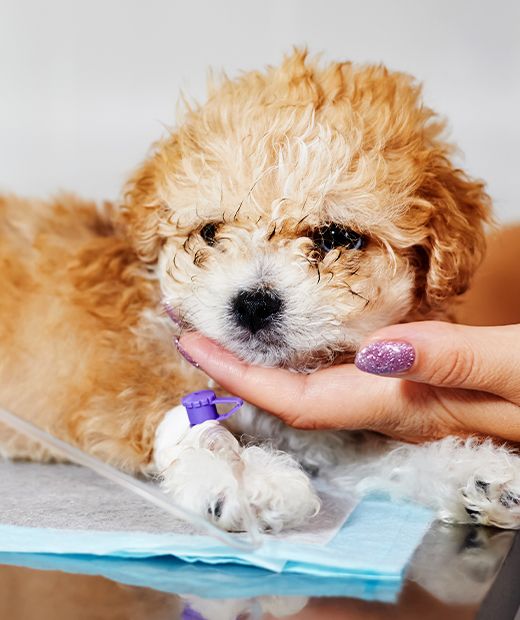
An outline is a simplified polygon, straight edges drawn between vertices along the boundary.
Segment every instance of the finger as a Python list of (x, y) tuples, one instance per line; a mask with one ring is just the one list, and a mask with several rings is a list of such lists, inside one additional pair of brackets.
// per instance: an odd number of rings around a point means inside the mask
[(321, 428), (325, 427), (362, 428), (374, 418), (381, 416), (380, 409), (372, 384), (377, 383), (376, 392), (385, 400), (385, 392), (391, 392), (395, 380), (389, 379), (381, 381), (358, 371), (353, 365), (329, 368), (310, 375), (297, 374), (284, 369), (252, 366), (241, 361), (212, 341), (198, 334), (187, 334), (180, 339), (181, 345), (207, 374), (228, 391), (243, 398), (247, 401), (280, 417), (289, 424), (303, 428)]
[[(434, 410), (438, 413), (437, 417), (450, 418), (452, 427), (467, 430), (455, 434), (464, 435), (474, 435), (484, 437), (497, 437), (504, 440), (516, 443), (520, 442), (520, 406), (493, 394), (487, 392), (454, 388), (439, 388), (428, 386), (424, 384), (406, 381), (406, 385), (414, 385), (418, 387), (428, 388), (431, 397), (423, 401), (425, 413)], [(439, 408), (444, 409), (447, 416), (440, 415)], [(428, 419), (428, 415), (424, 415), (424, 420)]]
[(405, 377), (410, 380), (437, 386), (486, 391), (520, 403), (520, 374), (517, 369), (520, 363), (520, 325), (496, 327), (472, 327), (434, 321), (421, 322), (395, 325), (378, 330), (360, 350), (356, 357), (356, 366), (363, 371), (381, 375)]
[[(363, 429), (376, 430), (387, 433), (396, 428), (407, 436), (416, 436), (419, 427), (423, 431), (426, 426), (445, 428), (448, 422), (436, 420), (436, 413), (430, 412), (428, 425), (421, 418), (420, 409), (417, 405), (418, 397), (412, 383), (406, 389), (402, 380), (390, 378), (376, 378), (361, 372), (352, 365), (344, 365), (327, 368), (310, 375), (297, 374), (281, 369), (251, 366), (239, 360), (212, 341), (198, 334), (187, 334), (181, 338), (181, 345), (206, 373), (228, 391), (263, 409), (276, 415), (289, 425), (305, 429)], [(448, 431), (459, 432), (459, 428), (450, 427)], [(442, 432), (431, 430), (436, 437)]]

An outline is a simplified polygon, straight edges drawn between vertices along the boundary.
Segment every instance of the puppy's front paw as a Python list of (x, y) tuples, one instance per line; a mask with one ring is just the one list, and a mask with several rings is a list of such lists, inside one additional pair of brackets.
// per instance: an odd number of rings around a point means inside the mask
[(288, 528), (299, 526), (317, 514), (320, 508), (320, 501), (310, 482), (307, 475), (290, 455), (277, 451), (271, 451), (258, 445), (243, 449), (241, 457), (245, 466), (244, 473), (244, 489), (249, 504), (262, 528), (275, 532)]
[(439, 516), (444, 521), (454, 523), (468, 523), (494, 526), (507, 529), (520, 529), (520, 459), (517, 455), (509, 453), (504, 449), (495, 447), (488, 443), (480, 447), (477, 453), (479, 469), (475, 469), (473, 464), (475, 457), (474, 450), (469, 454), (471, 460), (460, 459), (459, 465), (462, 464), (461, 476), (458, 481), (454, 478), (453, 494), (446, 495), (450, 498), (441, 508)]
[(239, 484), (232, 461), (204, 448), (194, 448), (183, 451), (161, 474), (161, 485), (164, 491), (179, 505), (211, 521), (223, 529), (230, 531), (240, 531), (244, 529), (244, 520), (246, 516), (239, 492)]
[(469, 522), (485, 525), (489, 525), (509, 529), (520, 529), (520, 472), (512, 466), (506, 470), (498, 478), (488, 477), (483, 473), (473, 476), (462, 491), (463, 505)]
[(319, 511), (320, 502), (307, 476), (292, 457), (284, 453), (272, 451), (256, 446), (241, 448), (233, 435), (223, 427), (207, 422), (188, 431), (180, 442), (156, 455), (156, 462), (162, 462), (160, 474), (162, 487), (178, 504), (212, 521), (220, 527), (229, 531), (243, 531), (252, 517), (263, 530), (275, 531), (300, 525)]

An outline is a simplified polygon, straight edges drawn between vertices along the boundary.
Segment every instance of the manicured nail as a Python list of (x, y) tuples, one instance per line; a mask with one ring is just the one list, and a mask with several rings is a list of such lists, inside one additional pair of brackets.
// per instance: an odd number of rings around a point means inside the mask
[(164, 309), (168, 316), (172, 321), (174, 323), (179, 326), (181, 326), (182, 322), (175, 310), (169, 304), (165, 302), (163, 305)]
[(416, 355), (413, 346), (408, 343), (400, 341), (380, 341), (369, 344), (358, 352), (355, 359), (355, 364), (360, 370), (377, 375), (398, 374), (408, 371), (414, 363)]
[(199, 368), (199, 365), (191, 356), (182, 346), (180, 343), (179, 338), (175, 338), (174, 343), (179, 353), (186, 361), (192, 365), (197, 368)]

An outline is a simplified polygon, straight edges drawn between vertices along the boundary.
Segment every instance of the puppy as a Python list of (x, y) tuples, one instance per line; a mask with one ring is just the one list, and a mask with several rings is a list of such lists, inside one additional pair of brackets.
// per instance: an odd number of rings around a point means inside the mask
[[(0, 403), (60, 437), (126, 471), (161, 476), (166, 491), (179, 503), (230, 530), (243, 530), (247, 513), (253, 514), (263, 528), (273, 530), (296, 526), (317, 512), (319, 503), (306, 471), (322, 470), (359, 489), (381, 488), (435, 507), (440, 518), (516, 527), (520, 524), (520, 486), (518, 458), (491, 444), (450, 438), (420, 446), (399, 445), (368, 436), (359, 441), (348, 434), (297, 431), (248, 405), (228, 425), (242, 442), (212, 421), (188, 430), (180, 418), (178, 405), (183, 394), (207, 387), (207, 378), (174, 353), (171, 340), (180, 328), (199, 330), (248, 362), (308, 372), (324, 365), (351, 359), (363, 338), (378, 327), (403, 321), (448, 317), (455, 297), (466, 289), (484, 251), (484, 226), (490, 217), (490, 201), (481, 182), (472, 180), (450, 162), (451, 147), (443, 140), (443, 123), (420, 100), (420, 88), (411, 77), (379, 67), (336, 63), (323, 67), (297, 50), (280, 65), (212, 85), (205, 105), (187, 108), (178, 129), (158, 143), (128, 183), (120, 204), (99, 206), (65, 195), (47, 203), (6, 196), (0, 200)], [(35, 459), (53, 458), (46, 450), (3, 428), (0, 439), (4, 456)], [(177, 324), (164, 312), (164, 303)]]

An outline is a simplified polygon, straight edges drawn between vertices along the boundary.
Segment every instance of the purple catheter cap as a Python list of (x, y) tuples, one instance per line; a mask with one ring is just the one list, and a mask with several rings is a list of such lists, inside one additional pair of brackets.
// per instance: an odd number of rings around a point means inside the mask
[[(191, 426), (197, 425), (209, 420), (223, 420), (228, 418), (240, 408), (243, 404), (243, 400), (235, 397), (227, 397), (217, 398), (215, 394), (212, 390), (203, 390), (190, 393), (182, 398), (182, 403), (186, 410)], [(231, 403), (235, 405), (231, 410), (224, 414), (220, 415), (217, 410), (216, 405), (222, 403)]]
[(196, 611), (191, 607), (188, 605), (186, 605), (182, 613), (181, 620), (206, 620), (206, 618)]

